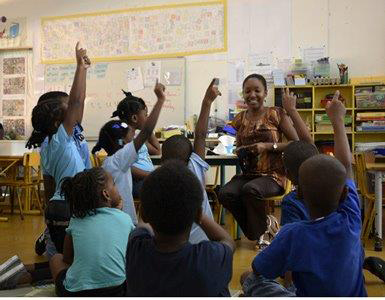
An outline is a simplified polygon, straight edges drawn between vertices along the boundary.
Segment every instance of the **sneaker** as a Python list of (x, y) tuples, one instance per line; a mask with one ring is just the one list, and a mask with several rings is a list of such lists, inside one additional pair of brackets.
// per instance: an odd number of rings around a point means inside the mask
[[(21, 276), (27, 272), (26, 268), (20, 260), (21, 259), (17, 258), (18, 259), (11, 264), (12, 265), (8, 264), (6, 268), (3, 269), (3, 273), (0, 276), (0, 290), (11, 289), (15, 288), (17, 285)], [(6, 264), (11, 260), (9, 260), (4, 264)], [(10, 258), (13, 259), (14, 257)]]
[(44, 232), (43, 232), (36, 241), (35, 244), (35, 253), (40, 256), (45, 252), (46, 248), (46, 243), (45, 236)]
[(0, 276), (7, 272), (10, 269), (15, 265), (21, 263), (21, 261), (17, 255), (15, 255), (2, 264), (0, 266)]
[(262, 250), (268, 246), (269, 246), (271, 242), (278, 232), (280, 227), (279, 226), (278, 220), (272, 215), (268, 215), (267, 218), (267, 229), (264, 234), (262, 234), (257, 243), (256, 248)]
[(376, 257), (366, 257), (364, 261), (364, 263), (363, 268), (367, 270), (374, 275), (380, 279), (385, 282), (385, 261), (380, 258)]

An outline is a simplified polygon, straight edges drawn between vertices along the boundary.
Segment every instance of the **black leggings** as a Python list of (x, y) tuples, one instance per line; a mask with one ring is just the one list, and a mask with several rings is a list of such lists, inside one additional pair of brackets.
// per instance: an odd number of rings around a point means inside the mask
[(66, 233), (66, 228), (68, 227), (70, 218), (70, 212), (68, 202), (63, 200), (51, 200), (49, 203), (45, 212), (45, 218), (52, 242), (55, 244), (56, 250), (59, 253), (63, 253), (64, 240)]
[(277, 182), (270, 177), (265, 176), (257, 177), (252, 177), (245, 175), (236, 175), (226, 185), (222, 187), (219, 193), (219, 200), (222, 205), (232, 213), (247, 238), (251, 240), (257, 240), (267, 229), (266, 203), (262, 200), (265, 198), (281, 194), (283, 191), (282, 187), (277, 184)]

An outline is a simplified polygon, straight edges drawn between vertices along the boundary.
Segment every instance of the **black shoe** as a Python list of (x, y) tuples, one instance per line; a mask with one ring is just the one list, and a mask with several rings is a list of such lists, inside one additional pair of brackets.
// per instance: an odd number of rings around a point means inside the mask
[(45, 239), (44, 232), (43, 232), (36, 241), (35, 244), (35, 253), (40, 256), (45, 252), (46, 248), (46, 243)]
[(363, 267), (371, 273), (385, 282), (385, 261), (380, 258), (376, 257), (369, 257), (365, 258)]

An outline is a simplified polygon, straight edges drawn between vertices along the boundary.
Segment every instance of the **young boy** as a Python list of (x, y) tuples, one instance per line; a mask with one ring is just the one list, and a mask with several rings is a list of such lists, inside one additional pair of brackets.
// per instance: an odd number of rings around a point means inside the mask
[[(160, 296), (176, 296), (180, 297), (193, 296), (230, 296), (228, 286), (232, 276), (232, 258), (235, 247), (234, 241), (224, 229), (202, 213), (202, 207), (203, 193), (201, 184), (195, 175), (180, 161), (174, 160), (165, 163), (159, 168), (154, 171), (145, 179), (141, 195), (141, 216), (144, 222), (149, 222), (150, 226), (139, 221), (138, 227), (130, 234), (127, 250), (126, 260), (127, 284), (127, 296), (145, 296), (149, 297)], [(189, 239), (192, 223), (197, 222), (211, 241), (203, 241), (197, 244), (190, 244)]]
[[(215, 84), (216, 79), (213, 79), (206, 91), (202, 104), (200, 114), (196, 126), (195, 131), (194, 146), (192, 146), (190, 141), (184, 135), (178, 135), (170, 137), (163, 143), (162, 150), (162, 162), (172, 159), (176, 159), (184, 162), (188, 167), (197, 177), (201, 183), (203, 198), (202, 208), (205, 215), (209, 218), (213, 220), (213, 216), (205, 189), (205, 174), (209, 168), (209, 166), (205, 161), (205, 141), (207, 132), (210, 109), (212, 104), (218, 95), (221, 96), (220, 92)], [(198, 224), (194, 223), (192, 227), (189, 241), (192, 243), (198, 243), (201, 241), (209, 239)]]
[[(367, 296), (362, 269), (364, 254), (360, 239), (361, 223), (361, 217), (358, 197), (355, 184), (352, 178), (351, 155), (343, 121), (346, 110), (342, 103), (338, 100), (339, 93), (337, 90), (332, 101), (327, 105), (326, 110), (334, 128), (335, 158), (325, 155), (316, 155), (306, 160), (299, 169), (299, 186), (311, 220), (292, 223), (283, 227), (271, 244), (255, 258), (252, 264), (253, 272), (244, 280), (243, 287), (246, 296), (264, 296), (265, 290), (266, 283), (272, 291), (285, 292), (283, 287), (271, 280), (288, 271), (292, 272), (297, 296)], [(291, 294), (287, 290), (286, 297)]]

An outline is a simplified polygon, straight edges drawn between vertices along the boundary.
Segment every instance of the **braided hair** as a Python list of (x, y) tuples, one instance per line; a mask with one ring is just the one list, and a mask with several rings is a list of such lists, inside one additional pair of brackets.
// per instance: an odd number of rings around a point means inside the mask
[(111, 120), (104, 125), (101, 129), (99, 134), (99, 138), (97, 143), (92, 150), (92, 154), (94, 154), (102, 149), (104, 149), (110, 157), (112, 155), (121, 148), (122, 148), (124, 144), (123, 140), (131, 129), (126, 123), (119, 120)]
[(118, 117), (119, 119), (128, 123), (131, 123), (132, 117), (132, 116), (136, 114), (140, 111), (145, 109), (146, 105), (143, 99), (134, 96), (129, 92), (122, 90), (126, 97), (118, 103), (117, 110), (113, 112), (111, 118)]
[(70, 96), (66, 93), (61, 91), (51, 91), (46, 93), (45, 93), (39, 97), (38, 101), (37, 103), (39, 104), (44, 101), (49, 100), (64, 100), (62, 99)]
[(107, 182), (107, 178), (106, 171), (100, 167), (89, 169), (77, 174), (73, 177), (67, 177), (63, 179), (61, 187), (61, 193), (69, 204), (71, 216), (77, 218), (84, 218), (84, 217), (97, 214), (96, 209), (103, 206), (104, 198), (102, 194)]
[(35, 106), (32, 112), (32, 116), (31, 120), (33, 128), (34, 129), (26, 145), (28, 149), (39, 147), (46, 137), (51, 138), (57, 131), (59, 126), (63, 120), (65, 111), (63, 107), (63, 103), (61, 98), (57, 98), (55, 99), (47, 99), (42, 101)]

